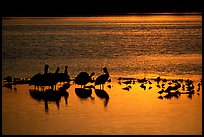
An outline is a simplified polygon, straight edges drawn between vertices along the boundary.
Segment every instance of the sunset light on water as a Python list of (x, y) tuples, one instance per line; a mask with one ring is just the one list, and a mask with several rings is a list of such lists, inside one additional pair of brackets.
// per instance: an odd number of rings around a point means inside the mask
[[(49, 64), (48, 73), (55, 73), (59, 66), (59, 73), (64, 73), (65, 66), (69, 66), (67, 70), (71, 80), (65, 92), (67, 96), (63, 94), (58, 101), (55, 101), (39, 97), (50, 87), (39, 87), (40, 93), (34, 92), (35, 86), (27, 84), (8, 84), (2, 88), (2, 130), (3, 134), (8, 135), (16, 134), (21, 135), (27, 134), (32, 135), (44, 134), (79, 135), (95, 134), (108, 135), (128, 134), (141, 135), (202, 135), (202, 15), (184, 15), (168, 14), (154, 15), (149, 15), (106, 16), (90, 17), (30, 17), (2, 18), (2, 80), (8, 76), (15, 78), (30, 78), (39, 73), (42, 75), (45, 73), (45, 64)], [(90, 75), (94, 71), (93, 82), (98, 76), (107, 72), (103, 72), (103, 67), (107, 67), (109, 78), (106, 82), (103, 90), (97, 90), (101, 87), (97, 85), (93, 89), (94, 83), (89, 82), (86, 86), (91, 89), (91, 96), (85, 97), (77, 93), (76, 89), (80, 89), (82, 85), (78, 85), (73, 81), (81, 71), (86, 72)], [(57, 89), (60, 88), (64, 91), (64, 82), (57, 82)], [(2, 84), (6, 84), (5, 79)]]

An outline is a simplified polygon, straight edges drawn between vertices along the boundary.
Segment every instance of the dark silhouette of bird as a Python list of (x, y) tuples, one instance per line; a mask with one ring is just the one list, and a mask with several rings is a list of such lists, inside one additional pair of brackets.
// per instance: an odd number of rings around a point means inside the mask
[(110, 82), (109, 83), (113, 80), (110, 79), (106, 82)]
[(164, 91), (164, 89), (160, 90), (162, 91), (158, 91), (159, 94), (162, 94)]
[(2, 80), (4, 80), (9, 83), (13, 81), (11, 80), (14, 79), (10, 76), (7, 76), (7, 77)]
[(44, 70), (44, 74), (47, 74), (48, 72), (49, 65), (45, 64)]
[(57, 79), (56, 78), (54, 74), (53, 73), (49, 73), (48, 71), (49, 65), (46, 64), (45, 67), (44, 72), (45, 70), (44, 74), (41, 75), (41, 80), (40, 80), (43, 86), (47, 86), (51, 87), (52, 90), (56, 89), (54, 90), (56, 90)]
[(182, 90), (185, 91), (185, 85), (183, 83), (182, 88)]
[(146, 85), (145, 87), (144, 83), (139, 86), (144, 89), (145, 91), (146, 89)]
[(110, 76), (108, 72), (108, 69), (105, 67), (104, 66), (103, 70), (105, 74), (102, 74), (96, 78), (95, 82), (95, 86), (98, 85), (100, 85), (100, 90), (102, 86), (102, 89), (104, 89), (104, 85), (109, 78)]
[(126, 90), (128, 91), (132, 88), (130, 85), (121, 89)]
[(3, 86), (4, 87), (11, 89), (12, 89), (12, 79), (14, 79), (10, 76), (8, 76), (2, 80), (5, 82)]
[(58, 73), (57, 75), (57, 79), (56, 77), (58, 83), (59, 81), (60, 83), (65, 82), (70, 82), (70, 76), (68, 74), (68, 66), (65, 66), (65, 68), (64, 73)]
[(159, 83), (161, 80), (161, 79), (162, 78), (158, 77), (154, 80), (157, 82), (158, 85)]
[(201, 91), (200, 90), (200, 85), (202, 84), (198, 83), (198, 87), (197, 92)]
[(29, 85), (34, 85), (36, 89), (37, 86), (39, 90), (39, 86), (43, 87), (44, 90), (44, 86), (48, 86), (51, 87), (52, 91), (54, 89), (54, 85), (56, 87), (57, 82), (53, 74), (54, 73), (48, 73), (48, 71), (49, 65), (46, 64), (44, 68), (44, 73), (42, 74), (40, 73), (36, 74), (32, 77), (31, 78), (29, 82)]
[(143, 79), (138, 79), (136, 80), (140, 83), (146, 83), (148, 81), (145, 76)]
[(125, 87), (121, 89), (129, 91), (131, 89), (129, 87)]
[(157, 86), (158, 88), (162, 88), (161, 87), (158, 83)]
[(165, 86), (164, 82), (161, 86), (163, 87), (161, 88), (166, 88), (163, 86)]
[(153, 83), (150, 81), (147, 82), (151, 85)]
[(132, 80), (129, 80), (121, 82), (125, 84), (128, 85), (126, 84), (131, 84), (132, 82)]
[(84, 89), (85, 87), (85, 85), (90, 82), (93, 83), (94, 82), (94, 78), (93, 80), (92, 77), (93, 75), (94, 77), (95, 73), (91, 73), (90, 75), (86, 72), (80, 72), (75, 79), (75, 84), (81, 85), (82, 88), (82, 85)]
[(35, 90), (37, 86), (38, 90), (39, 88), (39, 86), (44, 86), (41, 84), (44, 84), (40, 81), (42, 81), (41, 76), (42, 78), (42, 74), (38, 73), (39, 74), (34, 74), (36, 75), (32, 76), (29, 82), (29, 86), (32, 85), (34, 85), (35, 86)]
[(158, 98), (159, 99), (163, 99), (163, 96), (160, 95)]
[(109, 85), (106, 87), (110, 88), (113, 86)]
[(162, 79), (163, 82), (167, 82), (167, 79), (163, 78), (165, 79)]

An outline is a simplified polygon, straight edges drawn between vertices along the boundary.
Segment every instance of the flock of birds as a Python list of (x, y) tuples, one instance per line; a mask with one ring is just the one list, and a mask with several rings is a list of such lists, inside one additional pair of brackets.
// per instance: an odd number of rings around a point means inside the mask
[[(200, 81), (197, 85), (197, 89), (193, 81), (189, 79), (186, 80), (182, 79), (168, 80), (164, 78), (163, 80), (161, 77), (150, 79), (147, 80), (145, 77), (143, 79), (127, 78), (120, 78), (122, 77), (118, 78), (119, 82), (118, 82), (121, 86), (121, 84), (125, 84), (127, 86), (121, 89), (129, 91), (132, 89), (132, 85), (138, 83), (140, 84), (140, 88), (144, 89), (145, 90), (148, 88), (150, 91), (152, 88), (153, 81), (156, 82), (156, 86), (159, 90), (160, 89), (157, 93), (158, 93), (161, 95), (157, 98), (161, 99), (165, 98), (167, 99), (171, 99), (172, 97), (179, 98), (180, 95), (183, 94), (188, 94), (188, 96), (190, 99), (195, 92), (196, 91), (199, 96), (202, 83), (202, 78)], [(162, 96), (163, 95), (165, 96)]]
[[(68, 85), (70, 83), (71, 79), (69, 75), (68, 74), (68, 66), (65, 66), (65, 68), (64, 73), (59, 73), (59, 66), (56, 70), (55, 73), (49, 73), (48, 71), (49, 65), (46, 64), (44, 68), (44, 72), (43, 74), (39, 73), (34, 75), (30, 80), (29, 85), (33, 85), (39, 89), (39, 87), (42, 87), (43, 91), (45, 86), (49, 86), (52, 90), (56, 90), (56, 86), (58, 82), (62, 82)], [(86, 84), (90, 83), (94, 83), (94, 87), (98, 85), (99, 85), (102, 90), (104, 89), (104, 85), (108, 80), (110, 76), (106, 67), (103, 68), (104, 73), (97, 77), (95, 80), (92, 78), (95, 74), (96, 73), (91, 73), (90, 75), (86, 72), (80, 72), (73, 81), (74, 81), (75, 84), (81, 85), (81, 88), (86, 88)]]
[[(64, 73), (59, 73), (60, 68), (58, 67), (54, 73), (52, 73), (48, 72), (49, 67), (50, 66), (46, 64), (44, 68), (44, 74), (38, 73), (31, 77), (28, 83), (35, 86), (35, 90), (39, 90), (40, 86), (43, 92), (44, 91), (44, 87), (47, 86), (51, 88), (49, 90), (56, 90), (56, 86), (58, 82), (65, 84), (60, 88), (68, 89), (70, 86), (70, 81), (74, 81), (75, 84), (81, 85), (81, 89), (92, 88), (96, 89), (95, 88), (95, 86), (99, 85), (100, 86), (100, 90), (104, 90), (104, 86), (107, 81), (111, 82), (110, 76), (107, 68), (105, 66), (103, 69), (104, 74), (99, 75), (95, 80), (93, 77), (96, 73), (91, 73), (90, 75), (86, 72), (81, 72), (73, 79), (72, 80), (68, 74), (68, 66), (65, 66), (65, 68)], [(192, 80), (187, 79), (187, 80), (180, 79), (172, 80), (163, 79), (159, 77), (158, 77), (154, 79), (147, 79), (144, 77), (143, 79), (129, 78), (121, 78), (123, 77), (118, 78), (119, 82), (117, 83), (121, 84), (125, 84), (127, 86), (121, 89), (129, 91), (132, 89), (132, 84), (139, 83), (141, 88), (145, 90), (148, 88), (150, 90), (152, 89), (152, 85), (154, 80), (156, 83), (156, 87), (157, 87), (162, 90), (157, 92), (161, 95), (157, 98), (163, 99), (163, 97), (166, 98), (176, 97), (177, 98), (182, 94), (189, 94), (189, 96), (195, 93), (195, 86)], [(202, 78), (201, 80), (197, 85), (197, 93), (199, 96), (199, 92), (201, 88), (202, 82)], [(89, 83), (94, 83), (94, 87), (93, 85), (89, 86), (85, 86)], [(11, 77), (7, 77), (7, 81), (11, 81)], [(160, 96), (165, 93), (168, 93), (164, 96)], [(111, 88), (111, 85), (108, 85), (109, 88)]]
[[(104, 106), (106, 107), (109, 101), (109, 97), (108, 93), (104, 90), (104, 86), (106, 82), (111, 82), (111, 79), (107, 67), (102, 68), (104, 73), (100, 75), (94, 79), (95, 72), (90, 74), (90, 75), (86, 72), (80, 72), (76, 77), (71, 79), (68, 73), (68, 66), (65, 66), (64, 73), (59, 73), (60, 68), (58, 66), (54, 73), (48, 72), (50, 66), (46, 64), (44, 68), (44, 73), (38, 73), (34, 75), (29, 79), (25, 79), (21, 80), (16, 78), (12, 78), (10, 75), (3, 80), (7, 81), (7, 87), (12, 88), (11, 85), (22, 84), (27, 84), (35, 86), (35, 89), (33, 90), (30, 89), (30, 96), (35, 99), (39, 100), (43, 100), (45, 103), (45, 111), (49, 111), (48, 105), (48, 101), (55, 101), (59, 110), (59, 102), (62, 96), (64, 97), (66, 105), (68, 104), (69, 91), (68, 93), (67, 90), (70, 86), (70, 82), (72, 81), (76, 84), (81, 86), (81, 88), (75, 88), (75, 92), (78, 97), (83, 98), (88, 98), (95, 99), (91, 96), (92, 94), (92, 88), (94, 88), (95, 93), (99, 98), (104, 99)], [(170, 99), (174, 97), (178, 99), (181, 94), (188, 94), (188, 98), (192, 98), (192, 96), (196, 91), (198, 95), (201, 88), (202, 82), (202, 78), (196, 87), (193, 81), (188, 79), (187, 80), (181, 79), (169, 80), (158, 77), (156, 78), (148, 79), (145, 77), (141, 79), (118, 77), (118, 84), (126, 86), (121, 89), (128, 91), (132, 90), (134, 84), (139, 84), (141, 89), (146, 90), (152, 90), (153, 86), (157, 88), (159, 96), (157, 97), (160, 99), (167, 98), (165, 99)], [(94, 85), (87, 86), (88, 83), (93, 83)], [(57, 84), (60, 83), (60, 87), (57, 89)], [(106, 86), (110, 88), (112, 87), (110, 84)], [(96, 87), (98, 84), (100, 87), (98, 90)], [(15, 86), (14, 90), (17, 88)], [(53, 92), (57, 91), (59, 92)]]

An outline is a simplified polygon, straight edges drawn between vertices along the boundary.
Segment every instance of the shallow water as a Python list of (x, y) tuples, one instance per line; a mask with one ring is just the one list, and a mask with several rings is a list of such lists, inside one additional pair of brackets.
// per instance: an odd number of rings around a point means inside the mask
[[(109, 97), (107, 106), (104, 106), (104, 99), (99, 98), (92, 89), (92, 98), (82, 99), (75, 94), (75, 88), (81, 87), (72, 83), (69, 89), (68, 105), (62, 97), (58, 108), (55, 102), (48, 102), (48, 112), (45, 108), (45, 102), (36, 100), (30, 96), (29, 89), (33, 89), (33, 86), (26, 85), (16, 85), (17, 90), (2, 87), (2, 130), (3, 134), (104, 134), (132, 134), (141, 135), (152, 134), (179, 135), (195, 134), (198, 135), (202, 134), (202, 85), (200, 91), (197, 93), (198, 85), (202, 77), (202, 16), (198, 15), (185, 15), (181, 16), (173, 15), (147, 15), (143, 16), (91, 17), (45, 18), (2, 18), (2, 79), (8, 76), (24, 78), (30, 78), (37, 73), (43, 73), (45, 64), (49, 64), (49, 72), (54, 72), (58, 66), (63, 73), (65, 65), (69, 65), (68, 72), (72, 79), (81, 71), (95, 72), (95, 78), (102, 73), (102, 67), (106, 66), (110, 74), (111, 83), (106, 83), (105, 90)], [(173, 97), (170, 99), (164, 98), (165, 94), (162, 94), (163, 99), (157, 97), (161, 96), (157, 92), (161, 90), (152, 79), (158, 77), (165, 78), (170, 82), (174, 79), (192, 79), (195, 87), (195, 93), (191, 97), (187, 94), (182, 94), (178, 97)], [(123, 89), (128, 85), (118, 83), (118, 77), (139, 78), (146, 78), (152, 81), (152, 89), (149, 89), (150, 84), (144, 84), (147, 86), (145, 90), (140, 87), (141, 83), (131, 84), (132, 88), (128, 91)], [(165, 83), (165, 89), (169, 85)], [(106, 87), (110, 84), (111, 88)]]
[[(98, 97), (92, 89), (92, 94), (93, 100), (89, 97), (85, 99), (78, 97), (75, 93), (75, 88), (79, 88), (80, 86), (72, 84), (68, 90), (69, 94), (68, 101), (66, 105), (63, 96), (60, 101), (59, 110), (55, 102), (48, 102), (48, 111), (45, 107), (44, 101), (39, 101), (31, 97), (28, 89), (33, 89), (34, 87), (26, 85), (17, 85), (17, 91), (9, 89), (3, 88), (2, 97), (2, 122), (3, 134), (134, 134), (138, 135), (159, 134), (166, 134), (176, 135), (180, 134), (184, 135), (194, 134), (198, 135), (202, 134), (202, 88), (199, 95), (196, 93), (191, 97), (186, 94), (181, 94), (178, 98), (174, 97), (170, 99), (165, 98), (159, 99), (160, 94), (156, 93), (162, 89), (158, 88), (156, 82), (152, 81), (152, 89), (149, 89), (150, 84), (146, 84), (147, 88), (145, 90), (140, 87), (140, 83), (131, 84), (132, 88), (128, 91), (122, 89), (127, 86), (124, 84), (117, 84), (120, 81), (112, 79), (112, 83), (106, 83), (105, 90), (110, 98), (105, 106), (105, 100)], [(107, 85), (111, 85), (112, 87), (108, 89)], [(194, 90), (197, 91), (197, 85)], [(162, 96), (166, 96), (163, 92)]]

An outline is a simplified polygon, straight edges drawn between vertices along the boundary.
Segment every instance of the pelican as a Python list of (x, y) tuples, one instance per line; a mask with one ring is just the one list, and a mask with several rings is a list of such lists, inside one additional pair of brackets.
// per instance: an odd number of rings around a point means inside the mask
[[(60, 83), (63, 82), (70, 82), (70, 76), (68, 74), (68, 69), (67, 71), (68, 67), (69, 66), (65, 66), (65, 68), (64, 73), (57, 73), (57, 78), (56, 78), (58, 83), (59, 81)], [(57, 71), (57, 70), (56, 69), (56, 71)]]
[(93, 75), (94, 77), (95, 73), (91, 73), (90, 77), (89, 74), (86, 72), (80, 72), (75, 79), (75, 84), (81, 85), (82, 88), (82, 84), (83, 85), (85, 89), (85, 85), (90, 82), (93, 83), (94, 81), (92, 78)]
[(102, 74), (96, 78), (95, 82), (95, 86), (98, 85), (100, 85), (100, 90), (102, 85), (102, 89), (104, 89), (104, 85), (109, 78), (109, 76), (110, 76), (106, 67), (104, 67), (103, 70), (105, 74)]
[(47, 86), (51, 86), (52, 90), (55, 85), (56, 85), (57, 81), (55, 79), (53, 74), (52, 73), (48, 73), (48, 71), (49, 65), (46, 64), (44, 68), (44, 74), (39, 73), (34, 75), (30, 80), (29, 85), (34, 85), (36, 88), (36, 86), (40, 87), (38, 86), (44, 86), (42, 87)]

